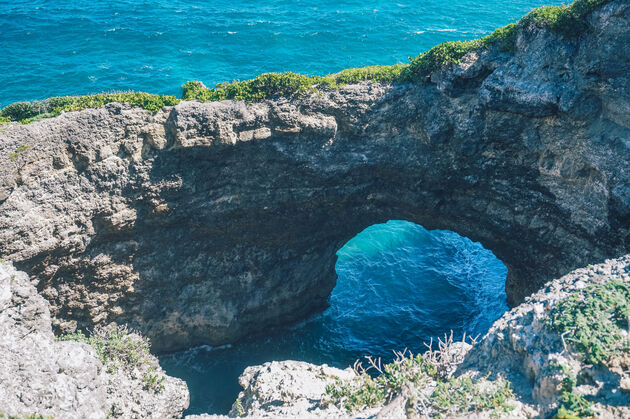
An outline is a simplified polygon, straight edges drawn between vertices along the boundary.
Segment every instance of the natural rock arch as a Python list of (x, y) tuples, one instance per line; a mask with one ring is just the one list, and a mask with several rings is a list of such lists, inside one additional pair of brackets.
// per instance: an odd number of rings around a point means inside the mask
[[(468, 56), (460, 66), (433, 75), (430, 84), (393, 86), (364, 83), (299, 99), (278, 99), (248, 104), (242, 102), (184, 103), (154, 115), (118, 103), (24, 126), (11, 124), (0, 135), (0, 254), (39, 279), (38, 290), (50, 301), (59, 331), (112, 322), (126, 323), (150, 336), (157, 351), (229, 342), (279, 323), (296, 320), (325, 305), (335, 282), (335, 251), (367, 226), (393, 219), (404, 219), (427, 227), (452, 230), (481, 243), (505, 263), (509, 270), (506, 290), (513, 305), (552, 278), (583, 265), (626, 253), (630, 248), (630, 149), (630, 83), (624, 67), (606, 65), (614, 60), (630, 63), (630, 24), (604, 25), (608, 15), (594, 14), (594, 34), (570, 42), (543, 30), (520, 34), (516, 56), (494, 51)], [(618, 6), (615, 18), (627, 22), (628, 7)], [(9, 155), (22, 143), (32, 147), (10, 159)]]

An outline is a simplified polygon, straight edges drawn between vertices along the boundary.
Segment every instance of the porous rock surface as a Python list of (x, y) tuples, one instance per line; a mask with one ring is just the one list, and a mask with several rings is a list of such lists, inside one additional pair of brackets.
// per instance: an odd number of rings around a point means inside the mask
[[(596, 265), (578, 269), (550, 283), (499, 319), (477, 345), (462, 350), (454, 343), (448, 351), (455, 352), (444, 365), (455, 367), (444, 372), (441, 378), (468, 376), (491, 382), (499, 377), (509, 380), (516, 399), (507, 402), (514, 408), (509, 412), (489, 411), (461, 413), (462, 418), (488, 418), (501, 417), (520, 418), (549, 417), (557, 410), (564, 374), (558, 365), (562, 365), (575, 377), (580, 376), (579, 385), (572, 391), (586, 396), (588, 400), (594, 402), (593, 408), (599, 418), (630, 418), (630, 364), (627, 359), (625, 365), (601, 366), (586, 365), (562, 343), (562, 337), (544, 326), (554, 305), (574, 291), (613, 280), (630, 283), (630, 255)], [(351, 369), (344, 370), (294, 361), (283, 361), (248, 367), (238, 381), (243, 388), (228, 417), (268, 418), (327, 417), (350, 418), (409, 418), (424, 417), (405, 409), (407, 399), (415, 400), (414, 390), (395, 398), (390, 404), (351, 413), (330, 404), (330, 398), (326, 394), (326, 386), (336, 379), (347, 381), (357, 377)], [(221, 418), (226, 416), (200, 415), (186, 418)], [(630, 339), (630, 330), (626, 330), (626, 339)]]
[[(580, 377), (576, 392), (595, 402), (594, 408), (599, 417), (608, 418), (630, 417), (630, 359), (626, 355), (620, 366), (600, 365), (586, 365), (571, 350), (571, 342), (564, 341), (560, 335), (551, 331), (546, 325), (552, 316), (551, 311), (555, 304), (564, 299), (573, 291), (615, 280), (630, 284), (630, 255), (575, 270), (557, 280), (551, 282), (495, 322), (481, 343), (471, 350), (459, 369), (463, 372), (472, 370), (478, 371), (479, 375), (500, 374), (511, 382), (515, 393), (521, 401), (532, 405), (546, 418), (555, 408), (564, 375), (561, 366), (574, 377)], [(625, 331), (626, 345), (630, 346), (630, 323)]]
[(331, 404), (321, 405), (320, 401), (328, 385), (333, 383), (337, 380), (350, 380), (356, 375), (351, 368), (343, 370), (325, 365), (318, 366), (303, 362), (291, 361), (283, 362), (270, 362), (260, 366), (247, 367), (239, 379), (239, 383), (243, 389), (229, 414), (233, 417), (248, 414), (261, 417), (294, 417), (305, 415), (316, 417), (365, 417), (366, 413), (377, 414), (379, 409), (375, 409), (355, 415), (350, 415), (343, 409)]
[(38, 294), (34, 284), (24, 272), (18, 271), (9, 263), (0, 260), (0, 354), (0, 415), (40, 415), (64, 418), (103, 418), (108, 417), (141, 418), (179, 418), (188, 405), (189, 397), (186, 384), (178, 379), (165, 376), (154, 357), (148, 361), (164, 379), (164, 389), (159, 392), (144, 389), (141, 379), (132, 372), (121, 371), (111, 372), (102, 363), (93, 348), (86, 344), (73, 341), (56, 341), (52, 329), (48, 303)]
[(547, 281), (573, 269), (630, 252), (630, 3), (616, 0), (588, 16), (588, 31), (577, 39), (567, 39), (545, 29), (529, 28), (519, 31), (515, 55), (495, 50), (469, 54), (459, 65), (433, 73), (428, 83), (396, 85), (362, 83), (301, 98), (280, 98), (253, 103), (227, 101), (211, 103), (185, 102), (154, 114), (117, 103), (26, 125), (12, 124), (0, 128), (0, 255), (39, 279), (38, 290), (50, 303), (55, 330), (66, 332), (110, 323), (127, 324), (149, 337), (157, 351), (176, 350), (200, 344), (224, 344), (284, 322), (294, 321), (324, 306), (335, 283), (336, 251), (363, 228), (392, 219), (405, 219), (427, 227), (453, 230), (483, 244), (508, 266), (507, 294), (513, 306)]

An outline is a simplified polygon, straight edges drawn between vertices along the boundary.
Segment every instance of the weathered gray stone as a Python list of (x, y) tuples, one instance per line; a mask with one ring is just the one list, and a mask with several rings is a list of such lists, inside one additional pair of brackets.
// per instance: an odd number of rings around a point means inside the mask
[[(474, 347), (459, 368), (458, 374), (474, 371), (478, 376), (501, 375), (509, 380), (516, 395), (520, 401), (529, 404), (545, 417), (556, 409), (562, 381), (565, 376), (556, 365), (562, 365), (580, 378), (576, 393), (588, 395), (600, 417), (607, 418), (630, 417), (630, 387), (624, 387), (623, 382), (630, 382), (630, 370), (626, 367), (615, 368), (610, 366), (587, 365), (569, 352), (566, 347), (572, 342), (564, 342), (560, 335), (551, 331), (546, 325), (551, 316), (551, 311), (557, 302), (565, 298), (573, 291), (615, 280), (630, 284), (630, 255), (578, 269), (548, 284), (495, 322), (480, 344)], [(630, 331), (626, 330), (626, 340)]]
[(153, 367), (156, 374), (164, 378), (162, 390), (158, 392), (144, 388), (141, 371), (110, 371), (105, 367), (92, 347), (84, 343), (72, 341), (56, 341), (53, 334), (48, 303), (38, 293), (26, 274), (18, 271), (9, 263), (0, 260), (0, 354), (0, 413), (17, 416), (34, 414), (57, 417), (88, 418), (125, 417), (179, 418), (188, 405), (189, 397), (186, 385), (183, 381), (165, 375), (154, 356), (148, 358), (143, 368)]
[(103, 366), (93, 350), (87, 345), (76, 342), (55, 342), (51, 326), (50, 316), (46, 301), (39, 295), (25, 273), (16, 271), (9, 263), (0, 263), (0, 357), (0, 409), (2, 413), (15, 415), (30, 414), (39, 414), (83, 418), (105, 418), (109, 408), (105, 389), (106, 379)]
[(349, 368), (342, 370), (325, 365), (317, 366), (303, 362), (291, 361), (283, 362), (270, 362), (260, 366), (248, 367), (238, 380), (243, 389), (228, 416), (233, 417), (244, 416), (265, 418), (316, 417), (353, 417), (357, 418), (375, 415), (379, 409), (372, 409), (352, 415), (332, 404), (322, 405), (321, 400), (327, 385), (333, 383), (337, 380), (351, 380), (356, 374)]
[[(630, 222), (626, 189), (630, 182), (630, 4), (616, 0), (590, 16), (590, 32), (572, 41), (548, 31), (532, 28), (519, 32), (515, 56), (494, 50), (467, 56), (460, 65), (434, 74), (429, 84), (395, 86), (363, 83), (299, 99), (282, 98), (258, 102), (183, 103), (155, 114), (116, 103), (31, 124), (2, 126), (0, 142), (0, 254), (39, 279), (38, 289), (51, 305), (55, 330), (66, 331), (109, 323), (127, 324), (149, 337), (158, 351), (230, 342), (280, 323), (296, 320), (323, 307), (335, 283), (336, 250), (365, 227), (391, 219), (406, 219), (430, 228), (450, 229), (479, 242), (494, 252), (509, 268), (506, 287), (510, 303), (516, 304), (548, 280), (581, 266), (630, 252)], [(31, 146), (14, 159), (8, 157), (21, 145)]]

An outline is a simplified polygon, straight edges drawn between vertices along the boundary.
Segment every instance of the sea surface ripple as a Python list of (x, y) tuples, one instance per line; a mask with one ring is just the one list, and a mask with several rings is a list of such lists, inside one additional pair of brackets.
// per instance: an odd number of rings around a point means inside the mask
[(131, 90), (180, 95), (183, 82), (200, 79), (210, 86), (219, 82), (251, 78), (261, 73), (290, 71), (323, 75), (350, 67), (408, 62), (408, 58), (444, 41), (476, 38), (517, 19), (533, 7), (545, 4), (560, 4), (560, 0), (453, 0), (394, 1), (386, 0), (308, 0), (216, 0), (205, 2), (189, 0), (157, 0), (147, 1), (125, 0), (14, 0), (0, 2), (0, 102), (3, 106), (15, 101), (41, 99), (53, 96), (95, 93), (114, 90)]

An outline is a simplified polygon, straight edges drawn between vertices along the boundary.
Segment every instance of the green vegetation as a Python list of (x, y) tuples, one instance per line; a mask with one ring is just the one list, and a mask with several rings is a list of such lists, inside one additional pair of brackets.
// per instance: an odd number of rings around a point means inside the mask
[(150, 354), (149, 349), (150, 345), (148, 340), (134, 333), (129, 332), (125, 326), (106, 329), (98, 328), (88, 337), (80, 331), (61, 336), (57, 340), (64, 341), (76, 341), (85, 343), (94, 348), (99, 357), (110, 373), (114, 373), (120, 369), (130, 372), (136, 368), (144, 370), (142, 381), (144, 389), (159, 392), (163, 390), (165, 377), (153, 366), (149, 364)]
[(142, 377), (143, 387), (146, 390), (152, 390), (157, 393), (159, 393), (164, 390), (164, 386), (165, 376), (159, 373), (154, 366), (150, 366), (147, 371)]
[(193, 81), (183, 85), (183, 99), (188, 100), (215, 101), (227, 99), (240, 100), (256, 100), (272, 96), (290, 96), (303, 93), (310, 91), (314, 91), (314, 86), (325, 84), (325, 78), (316, 76), (310, 76), (290, 72), (286, 73), (270, 73), (262, 74), (251, 80), (229, 83), (218, 83), (214, 89), (208, 89), (203, 87), (202, 83)]
[[(612, 359), (630, 353), (630, 338), (628, 338), (628, 329), (630, 325), (630, 284), (615, 279), (603, 284), (596, 284), (574, 292), (554, 306), (551, 311), (547, 327), (560, 335), (567, 346), (584, 363), (596, 365), (609, 365)], [(595, 414), (592, 409), (593, 403), (583, 395), (574, 391), (578, 381), (575, 374), (566, 366), (553, 363), (549, 368), (559, 368), (563, 376), (561, 394), (559, 400), (560, 406), (554, 418), (563, 419), (594, 417)]]
[(487, 386), (488, 382), (476, 381), (469, 377), (459, 378), (452, 378), (447, 381), (438, 382), (433, 394), (431, 395), (432, 407), (440, 413), (447, 415), (462, 414), (470, 412), (478, 412), (486, 410), (492, 411), (493, 415), (500, 416), (504, 416), (515, 408), (509, 402), (515, 398), (508, 381), (504, 380), (499, 380), (491, 386)]
[(15, 161), (22, 153), (28, 150), (28, 149), (32, 147), (29, 145), (21, 145), (16, 148), (15, 152), (12, 153), (8, 156), (11, 161)]
[[(436, 373), (434, 363), (420, 355), (410, 356), (399, 356), (396, 361), (381, 367), (380, 361), (374, 361), (371, 357), (367, 358), (371, 365), (368, 369), (364, 369), (356, 362), (355, 369), (359, 374), (356, 380), (343, 382), (339, 380), (327, 386), (326, 393), (334, 404), (345, 407), (349, 411), (359, 410), (363, 408), (377, 406), (391, 399), (402, 390), (402, 386), (406, 383), (411, 383), (419, 387), (425, 382), (430, 381)], [(366, 373), (370, 369), (375, 369), (379, 374), (375, 379)]]
[(577, 394), (573, 392), (576, 385), (577, 381), (565, 366), (560, 366), (565, 376), (562, 382), (562, 393), (559, 399), (560, 406), (553, 419), (566, 419), (594, 417), (594, 413), (591, 409), (593, 403), (586, 400), (582, 394)]
[(603, 285), (594, 285), (572, 293), (565, 299), (557, 303), (552, 310), (548, 325), (550, 329), (562, 335), (565, 341), (582, 357), (585, 362), (592, 364), (604, 364), (614, 355), (630, 351), (630, 340), (626, 337), (630, 314), (630, 285), (619, 280), (613, 280)]
[[(491, 382), (484, 379), (475, 380), (469, 377), (461, 377), (444, 380), (438, 374), (438, 365), (441, 361), (437, 352), (430, 351), (426, 354), (414, 356), (398, 352), (394, 362), (381, 366), (380, 362), (367, 357), (371, 367), (364, 369), (360, 363), (355, 363), (355, 370), (358, 374), (356, 379), (349, 381), (336, 380), (336, 382), (327, 386), (326, 393), (331, 403), (343, 407), (349, 412), (377, 406), (390, 401), (399, 394), (406, 392), (412, 405), (421, 406), (425, 415), (430, 412), (434, 415), (457, 415), (488, 410), (499, 416), (514, 409), (509, 403), (514, 397), (509, 382), (501, 379)], [(366, 373), (371, 369), (377, 370), (378, 374), (375, 378)], [(434, 383), (436, 388), (430, 390)]]
[(593, 403), (585, 399), (583, 395), (565, 391), (563, 391), (560, 400), (561, 405), (554, 417), (554, 419), (563, 419), (586, 418), (596, 417), (591, 408)]
[(522, 26), (534, 25), (543, 28), (548, 28), (568, 38), (575, 37), (581, 34), (587, 30), (586, 18), (588, 14), (600, 7), (608, 3), (613, 0), (575, 0), (571, 5), (551, 6), (545, 6), (535, 9), (523, 18), (519, 23)]
[(517, 29), (517, 24), (510, 24), (503, 28), (498, 29), (492, 34), (482, 38), (468, 41), (450, 41), (438, 45), (412, 59), (410, 64), (402, 70), (399, 81), (417, 82), (424, 81), (433, 72), (450, 65), (458, 64), (465, 55), (471, 52), (489, 48), (495, 45), (502, 51), (513, 53), (515, 50), (515, 45)]
[(340, 72), (326, 76), (326, 78), (332, 80), (331, 84), (335, 86), (341, 86), (347, 84), (357, 83), (363, 81), (373, 81), (387, 83), (393, 83), (399, 80), (404, 70), (409, 65), (397, 64), (396, 65), (386, 66), (377, 65), (358, 68), (353, 68), (345, 69)]
[(6, 121), (16, 121), (22, 123), (27, 123), (46, 118), (57, 116), (64, 112), (76, 111), (91, 108), (96, 108), (112, 102), (126, 103), (143, 108), (152, 112), (157, 112), (165, 106), (169, 106), (176, 105), (180, 100), (173, 96), (157, 95), (141, 92), (126, 92), (122, 93), (103, 93), (94, 95), (54, 97), (42, 101), (24, 102), (18, 102), (5, 106), (0, 113), (0, 118)]
[(149, 343), (147, 339), (131, 333), (125, 327), (117, 327), (109, 329), (97, 329), (88, 337), (84, 335), (81, 331), (75, 333), (64, 335), (57, 339), (61, 341), (76, 341), (86, 343), (94, 348), (102, 362), (107, 366), (110, 372), (115, 372), (118, 368), (129, 369), (145, 364), (148, 360), (149, 354)]
[[(410, 63), (387, 66), (372, 66), (348, 69), (325, 76), (312, 76), (289, 72), (262, 74), (250, 80), (219, 83), (213, 88), (206, 88), (200, 81), (189, 81), (183, 85), (182, 100), (217, 101), (227, 99), (253, 101), (280, 96), (288, 97), (302, 95), (322, 90), (338, 88), (343, 85), (363, 81), (371, 81), (389, 83), (426, 83), (431, 73), (444, 67), (460, 63), (463, 57), (470, 52), (494, 48), (509, 53), (514, 53), (516, 48), (516, 36), (519, 29), (531, 27), (547, 28), (569, 38), (581, 35), (588, 29), (586, 18), (588, 14), (612, 0), (576, 0), (569, 6), (547, 6), (535, 9), (517, 23), (508, 25), (483, 38), (467, 41), (451, 41), (440, 44), (410, 59)], [(62, 111), (74, 111), (102, 106), (112, 102), (124, 102), (155, 112), (166, 106), (176, 105), (180, 101), (173, 96), (155, 95), (140, 92), (104, 93), (95, 95), (55, 97), (41, 101), (12, 103), (0, 110), (0, 124), (12, 121), (27, 123), (59, 115)]]
[(288, 97), (302, 95), (324, 89), (335, 89), (342, 85), (368, 80), (392, 83), (399, 79), (405, 65), (394, 65), (392, 66), (370, 66), (362, 68), (356, 68), (346, 69), (338, 73), (325, 76), (312, 76), (289, 72), (285, 73), (268, 73), (262, 74), (251, 80), (217, 84), (215, 88), (208, 89), (200, 81), (190, 81), (183, 85), (183, 100), (217, 101), (227, 99), (253, 101), (276, 96)]
[(235, 403), (235, 407), (236, 413), (238, 417), (241, 417), (245, 415), (245, 412), (240, 398), (237, 398), (236, 402)]

